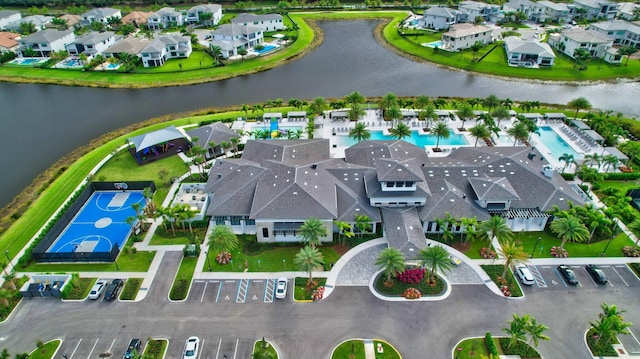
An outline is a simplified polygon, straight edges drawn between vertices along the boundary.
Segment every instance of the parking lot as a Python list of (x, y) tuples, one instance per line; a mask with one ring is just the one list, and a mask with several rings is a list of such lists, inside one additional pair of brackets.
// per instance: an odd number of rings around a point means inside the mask
[(224, 280), (194, 280), (188, 297), (186, 302), (193, 303), (236, 303), (240, 304), (249, 303), (274, 303), (275, 279), (226, 279)]
[(529, 287), (523, 286), (525, 293), (536, 290), (544, 289), (547, 290), (554, 290), (570, 288), (583, 289), (596, 289), (605, 290), (616, 287), (640, 287), (640, 281), (627, 265), (620, 264), (618, 265), (600, 265), (599, 267), (606, 275), (608, 282), (604, 284), (596, 283), (586, 270), (584, 266), (568, 266), (572, 269), (578, 280), (578, 285), (572, 285), (567, 283), (558, 270), (556, 266), (549, 266), (545, 265), (539, 266), (529, 265), (528, 267), (533, 275), (535, 280), (536, 284)]
[[(118, 338), (107, 337), (109, 338), (68, 338), (63, 341), (56, 357), (63, 358), (65, 354), (68, 359), (115, 358), (121, 358), (125, 352), (131, 338), (116, 337)], [(212, 338), (200, 337), (200, 347), (198, 351), (198, 358), (203, 359), (241, 359), (250, 358), (255, 340), (251, 339), (229, 338)], [(170, 339), (166, 352), (165, 358), (181, 358), (183, 353), (185, 342), (187, 338), (180, 338)], [(142, 345), (143, 351), (147, 341), (147, 336), (141, 335)]]

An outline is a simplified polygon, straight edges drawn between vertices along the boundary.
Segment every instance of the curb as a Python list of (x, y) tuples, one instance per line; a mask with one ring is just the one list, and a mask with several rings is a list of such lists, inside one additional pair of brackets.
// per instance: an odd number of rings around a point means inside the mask
[(384, 270), (379, 270), (371, 277), (369, 284), (369, 288), (372, 294), (379, 299), (386, 301), (395, 302), (413, 302), (438, 301), (446, 299), (450, 295), (452, 286), (449, 281), (445, 278), (441, 276), (439, 277), (445, 282), (446, 286), (445, 292), (443, 294), (436, 296), (424, 296), (420, 298), (416, 299), (407, 299), (401, 296), (397, 297), (391, 297), (381, 294), (375, 290), (374, 285), (375, 280), (380, 273), (384, 272)]

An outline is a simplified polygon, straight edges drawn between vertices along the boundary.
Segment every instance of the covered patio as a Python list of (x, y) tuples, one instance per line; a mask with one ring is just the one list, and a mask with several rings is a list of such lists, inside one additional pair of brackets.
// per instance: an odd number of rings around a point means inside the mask
[(130, 153), (139, 165), (143, 165), (157, 160), (171, 156), (184, 151), (188, 151), (191, 146), (185, 135), (173, 126), (155, 131), (130, 138), (125, 140)]

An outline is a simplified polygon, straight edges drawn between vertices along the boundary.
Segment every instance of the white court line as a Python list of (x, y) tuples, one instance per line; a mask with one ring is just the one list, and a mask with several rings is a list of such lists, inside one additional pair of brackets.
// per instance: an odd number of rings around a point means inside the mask
[(72, 358), (80, 344), (82, 340), (82, 337), (77, 344), (73, 351), (69, 357), (69, 359)]
[(202, 303), (205, 295), (208, 283), (209, 282), (205, 282), (205, 286), (203, 291), (202, 294), (200, 302)]
[(613, 269), (619, 277), (625, 284), (628, 288), (629, 286), (629, 285), (622, 277), (616, 269), (617, 268), (613, 268)]
[(87, 355), (87, 359), (89, 359), (99, 341), (99, 338), (97, 338), (96, 343), (95, 341), (94, 345), (91, 350), (88, 356)]

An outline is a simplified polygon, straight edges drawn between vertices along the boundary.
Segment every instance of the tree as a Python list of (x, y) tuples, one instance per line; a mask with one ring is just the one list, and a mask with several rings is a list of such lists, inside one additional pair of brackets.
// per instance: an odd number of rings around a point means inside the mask
[(322, 237), (326, 237), (328, 234), (327, 228), (324, 225), (319, 219), (315, 218), (308, 218), (298, 229), (298, 233), (302, 236), (303, 240), (313, 247), (320, 246)]
[(390, 128), (389, 132), (392, 137), (396, 139), (403, 139), (403, 138), (411, 136), (411, 131), (409, 127), (404, 123), (402, 122), (398, 122), (395, 126)]
[(576, 48), (573, 53), (574, 62), (574, 66), (573, 68), (575, 69), (577, 65), (581, 63), (583, 64), (585, 69), (586, 69), (586, 65), (585, 63), (591, 58), (591, 54), (585, 49), (581, 48)]
[(433, 128), (431, 130), (432, 134), (436, 136), (437, 137), (437, 141), (436, 146), (434, 150), (436, 151), (440, 151), (439, 144), (440, 138), (442, 138), (446, 139), (450, 137), (451, 133), (448, 127), (444, 122), (438, 121), (437, 121)]
[(239, 241), (237, 237), (230, 227), (225, 225), (216, 225), (211, 232), (209, 236), (209, 251), (213, 251), (222, 254), (229, 253), (237, 248), (239, 244)]
[(357, 92), (353, 92), (345, 97), (344, 99), (347, 104), (351, 106), (362, 103), (366, 100), (365, 99), (360, 93), (356, 91)]
[(500, 121), (509, 118), (510, 116), (509, 110), (505, 107), (500, 106), (496, 108), (492, 113), (491, 111), (491, 117), (496, 118), (498, 121), (496, 125), (496, 126), (500, 127)]
[(300, 249), (300, 250), (296, 255), (294, 259), (294, 263), (299, 271), (303, 271), (309, 274), (308, 286), (313, 282), (312, 271), (320, 267), (324, 264), (324, 259), (322, 253), (316, 248), (308, 245)]
[(576, 112), (574, 116), (574, 120), (577, 120), (578, 111), (591, 109), (592, 106), (588, 99), (584, 97), (579, 97), (572, 100), (568, 103), (568, 107), (576, 110)]
[(511, 265), (515, 265), (520, 264), (526, 262), (529, 256), (524, 250), (523, 246), (518, 245), (512, 240), (508, 240), (501, 244), (501, 248), (497, 250), (502, 254), (505, 260), (503, 272), (501, 278), (505, 281), (507, 272)]
[(356, 215), (356, 221), (355, 225), (358, 230), (360, 239), (364, 233), (368, 233), (371, 229), (372, 228), (371, 221), (369, 217), (365, 215)]
[(597, 171), (599, 170), (583, 165), (575, 172), (581, 179), (581, 186), (585, 182), (589, 182), (593, 184), (601, 182), (605, 178)]
[(346, 244), (344, 243), (346, 242), (341, 239), (352, 238), (354, 235), (351, 224), (348, 223), (343, 221), (334, 220), (334, 224), (338, 227), (338, 242), (342, 244)]
[(417, 109), (424, 109), (429, 105), (430, 101), (429, 97), (425, 95), (420, 95), (415, 99), (414, 104)]
[(220, 46), (213, 45), (212, 44), (210, 48), (211, 52), (211, 53), (214, 58), (216, 64), (220, 63), (220, 60), (222, 56), (222, 50)]
[(350, 121), (357, 121), (361, 118), (365, 116), (365, 112), (361, 107), (361, 105), (355, 104), (351, 106), (347, 112), (347, 116)]
[(574, 155), (565, 153), (563, 155), (559, 157), (559, 161), (564, 162), (565, 162), (564, 167), (563, 165), (562, 173), (565, 173), (566, 168), (572, 164), (576, 163), (575, 162)]
[(596, 342), (604, 341), (604, 343), (613, 343), (617, 335), (630, 333), (628, 329), (633, 323), (625, 322), (622, 313), (626, 312), (623, 310), (619, 310), (616, 305), (608, 305), (605, 301), (601, 305), (602, 311), (599, 315), (597, 320), (589, 323), (598, 336)]
[(385, 111), (383, 116), (385, 120), (390, 120), (395, 121), (401, 118), (402, 116), (402, 112), (398, 106), (397, 105), (393, 105)]
[(464, 130), (464, 125), (465, 121), (466, 121), (476, 116), (475, 115), (475, 114), (471, 105), (471, 104), (464, 102), (460, 107), (457, 112), (457, 116), (461, 119), (462, 123), (461, 130)]
[(625, 66), (627, 66), (629, 61), (630, 55), (631, 55), (637, 52), (639, 50), (635, 47), (631, 46), (623, 46), (618, 49), (618, 53), (623, 56), (626, 56)]
[(530, 316), (529, 321), (526, 325), (525, 330), (530, 337), (529, 341), (529, 345), (533, 345), (534, 347), (538, 346), (540, 340), (551, 340), (548, 336), (543, 333), (549, 329), (549, 327), (543, 324), (539, 324), (535, 318)]
[(427, 105), (424, 109), (424, 110), (419, 112), (419, 118), (422, 120), (426, 120), (426, 130), (429, 130), (431, 126), (433, 121), (438, 118), (438, 116), (435, 107), (432, 105)]
[(487, 110), (490, 114), (493, 108), (499, 106), (501, 102), (499, 98), (495, 95), (491, 94), (481, 101), (483, 102), (482, 103), (483, 107), (487, 108)]
[(609, 170), (613, 165), (614, 169), (618, 162), (618, 158), (616, 156), (612, 155), (604, 155), (606, 156), (602, 157), (602, 162), (605, 166), (605, 173), (609, 172)]
[(500, 216), (493, 216), (488, 220), (484, 221), (479, 224), (478, 232), (480, 233), (482, 237), (487, 239), (490, 243), (495, 237), (500, 244), (513, 238), (513, 234), (511, 230), (507, 225), (505, 219)]
[(529, 135), (529, 131), (527, 129), (525, 124), (521, 122), (517, 122), (517, 123), (507, 130), (508, 135), (512, 136), (514, 139), (514, 148), (517, 143), (517, 141), (521, 141), (523, 143), (527, 141)]
[(395, 248), (386, 248), (380, 252), (376, 260), (375, 264), (379, 267), (384, 270), (387, 276), (387, 283), (391, 283), (391, 275), (395, 276), (405, 270), (405, 260), (404, 256), (401, 251)]
[(387, 115), (386, 114), (387, 110), (393, 107), (398, 105), (398, 98), (395, 94), (391, 93), (387, 93), (378, 103), (379, 107), (383, 112), (383, 116), (386, 120), (387, 119)]
[(560, 253), (562, 253), (564, 246), (567, 241), (574, 242), (583, 242), (589, 237), (589, 232), (585, 225), (575, 216), (568, 216), (564, 218), (557, 218), (552, 221), (550, 225), (551, 231), (555, 233), (560, 240), (561, 238)]
[(363, 140), (369, 140), (371, 135), (370, 131), (367, 128), (366, 124), (362, 122), (358, 122), (354, 127), (349, 133), (349, 137), (354, 139), (358, 142), (362, 141)]
[(306, 126), (305, 130), (308, 139), (312, 139), (314, 138), (315, 124), (314, 120), (310, 118)]
[(486, 139), (490, 137), (490, 133), (486, 125), (482, 124), (479, 124), (475, 126), (470, 128), (470, 132), (472, 136), (476, 138), (474, 145), (476, 148), (479, 138)]
[(509, 326), (501, 329), (509, 336), (509, 342), (507, 347), (510, 347), (514, 344), (519, 341), (526, 341), (526, 327), (529, 320), (529, 315), (527, 314), (521, 317), (514, 313), (513, 316), (513, 320), (507, 322)]
[(322, 97), (318, 97), (314, 98), (311, 104), (309, 104), (307, 111), (312, 113), (312, 114), (320, 116), (323, 115), (324, 111), (327, 107), (328, 105), (326, 100)]
[(213, 22), (211, 21), (213, 18), (213, 13), (209, 12), (202, 12), (204, 13), (200, 13), (198, 16), (199, 21), (205, 26), (209, 26), (213, 25)]
[(478, 57), (478, 53), (482, 48), (484, 45), (482, 42), (478, 41), (476, 41), (472, 46), (471, 44), (470, 48), (473, 52), (473, 56), (472, 61), (473, 62), (477, 61)]
[(237, 54), (241, 56), (241, 60), (244, 61), (244, 57), (246, 56), (248, 52), (247, 49), (243, 48), (241, 48), (237, 50)]
[(596, 153), (591, 153), (593, 154), (588, 154), (584, 156), (584, 160), (583, 165), (584, 165), (588, 163), (589, 167), (591, 167), (595, 164), (598, 170), (600, 168), (601, 160), (602, 158)]
[(622, 152), (628, 157), (627, 166), (630, 166), (633, 161), (639, 156), (640, 156), (640, 142), (634, 141), (629, 141), (622, 143), (619, 147)]
[(450, 271), (453, 267), (448, 251), (443, 247), (439, 245), (435, 245), (420, 249), (419, 253), (419, 257), (421, 265), (425, 266), (430, 268), (430, 282), (435, 284), (438, 271), (442, 272), (446, 272)]

